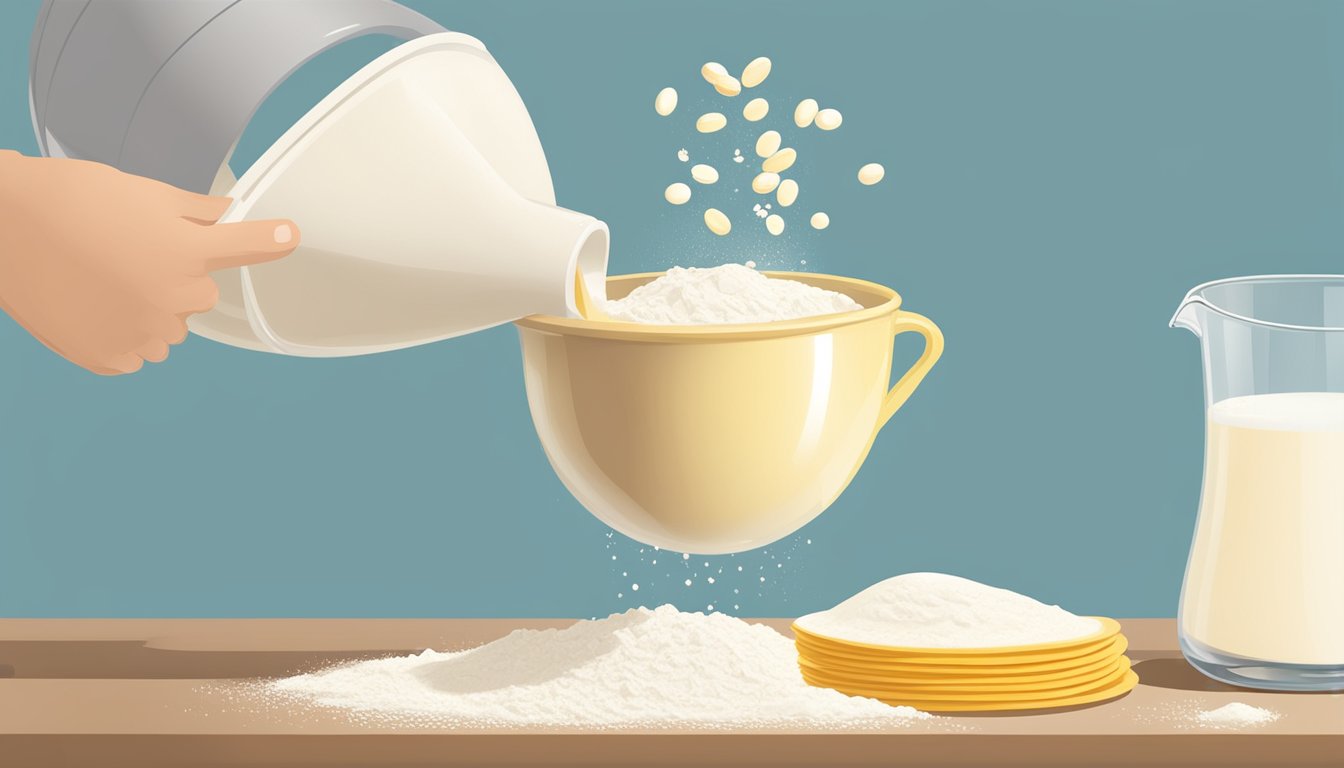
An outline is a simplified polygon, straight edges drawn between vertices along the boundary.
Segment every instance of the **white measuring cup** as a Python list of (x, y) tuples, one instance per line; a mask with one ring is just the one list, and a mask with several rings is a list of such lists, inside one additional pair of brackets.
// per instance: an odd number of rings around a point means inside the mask
[(387, 52), (344, 82), (287, 131), (239, 180), (230, 194), (236, 199), (223, 221), (288, 217), (299, 223), (302, 245), (285, 259), (240, 270), (247, 318), (254, 332), (271, 350), (292, 355), (324, 357), (382, 352), (449, 338), (537, 314), (577, 316), (576, 274), (594, 299), (604, 299), (609, 234), (606, 225), (593, 217), (555, 206), (549, 170), (531, 119), (511, 82), (478, 40), (456, 32), (424, 36)]

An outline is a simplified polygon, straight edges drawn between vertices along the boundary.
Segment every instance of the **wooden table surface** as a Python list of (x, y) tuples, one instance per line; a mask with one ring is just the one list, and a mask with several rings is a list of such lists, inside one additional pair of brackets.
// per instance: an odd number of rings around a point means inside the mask
[[(284, 675), (340, 661), (414, 652), (427, 647), (455, 651), (495, 639), (514, 629), (565, 626), (572, 622), (545, 620), (218, 620), (0, 620), (0, 765), (150, 766), (154, 765), (325, 766), (388, 765), (923, 765), (1344, 765), (1344, 694), (1268, 694), (1223, 686), (1201, 676), (1180, 659), (1172, 620), (1140, 619), (1122, 621), (1141, 684), (1131, 694), (1110, 703), (1038, 714), (942, 717), (879, 733), (765, 732), (720, 733), (647, 731), (604, 733), (464, 731), (380, 727), (347, 719), (248, 706), (227, 693), (231, 685), (250, 678)], [(1234, 732), (1200, 727), (1192, 714), (1235, 701), (1270, 708), (1282, 714), (1276, 723)], [(787, 634), (788, 620), (763, 621)]]

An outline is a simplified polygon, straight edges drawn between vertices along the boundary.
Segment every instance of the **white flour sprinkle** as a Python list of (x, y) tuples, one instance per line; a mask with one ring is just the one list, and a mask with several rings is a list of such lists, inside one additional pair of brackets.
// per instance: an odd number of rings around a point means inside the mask
[(674, 267), (661, 277), (634, 290), (626, 298), (606, 302), (605, 311), (613, 320), (670, 325), (768, 322), (857, 310), (863, 307), (848, 296), (791, 280), (771, 278), (740, 264), (727, 264), (711, 268), (690, 268)]
[(1071, 640), (1099, 632), (1100, 624), (1094, 619), (1077, 616), (1057, 606), (1047, 605), (1020, 594), (951, 575), (935, 573), (913, 573), (890, 578), (864, 590), (830, 610), (799, 618), (797, 623), (802, 629), (826, 636), (879, 645), (940, 648), (981, 648), (1025, 645)]
[(1202, 725), (1223, 728), (1232, 728), (1265, 724), (1273, 722), (1279, 718), (1279, 714), (1273, 711), (1238, 702), (1232, 702), (1216, 709), (1198, 712), (1197, 718)]
[(1184, 700), (1135, 710), (1140, 722), (1156, 724), (1176, 730), (1195, 731), (1208, 729), (1219, 730), (1230, 730), (1260, 727), (1279, 720), (1282, 716), (1279, 712), (1238, 702), (1234, 702), (1212, 709), (1201, 709), (1202, 701)]
[(872, 699), (850, 697), (833, 690), (808, 686), (801, 678), (793, 642), (772, 629), (720, 614), (683, 613), (668, 604), (655, 610), (641, 608), (557, 630), (519, 630), (484, 646), (456, 653), (425, 651), (417, 655), (368, 661), (266, 683), (268, 697), (344, 709), (366, 719), (461, 727), (662, 728), (731, 729), (779, 726), (841, 728), (889, 727), (932, 716), (908, 707), (892, 707)]

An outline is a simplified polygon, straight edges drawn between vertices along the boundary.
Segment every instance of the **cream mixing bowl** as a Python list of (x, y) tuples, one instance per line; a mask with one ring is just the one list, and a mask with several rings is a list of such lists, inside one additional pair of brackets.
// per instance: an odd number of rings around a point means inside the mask
[[(943, 336), (930, 319), (900, 309), (901, 297), (890, 288), (862, 280), (820, 274), (765, 273), (846, 294), (864, 308), (850, 312), (770, 323), (666, 326), (533, 315), (518, 321), (528, 402), (539, 437), (554, 470), (573, 495), (596, 517), (627, 536), (665, 549), (702, 554), (738, 552), (765, 545), (796, 531), (826, 509), (845, 489), (865, 459), (879, 430), (907, 400), (943, 352)], [(890, 383), (893, 336), (914, 331), (925, 339), (924, 353), (893, 387)], [(616, 300), (662, 273), (608, 277), (607, 296)]]

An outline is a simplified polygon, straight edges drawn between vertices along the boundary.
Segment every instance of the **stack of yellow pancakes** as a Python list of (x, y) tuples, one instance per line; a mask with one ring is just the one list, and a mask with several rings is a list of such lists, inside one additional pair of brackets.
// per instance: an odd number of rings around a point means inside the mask
[(793, 626), (802, 674), (808, 684), (835, 689), (850, 695), (872, 697), (893, 705), (906, 705), (933, 712), (1030, 710), (1091, 704), (1120, 696), (1133, 688), (1139, 680), (1125, 654), (1127, 643), (1116, 620), (1096, 617), (1101, 629), (1094, 634), (1065, 641), (1032, 645), (984, 648), (917, 648), (876, 645), (827, 636), (808, 630), (810, 615), (798, 619)]

